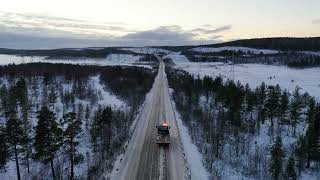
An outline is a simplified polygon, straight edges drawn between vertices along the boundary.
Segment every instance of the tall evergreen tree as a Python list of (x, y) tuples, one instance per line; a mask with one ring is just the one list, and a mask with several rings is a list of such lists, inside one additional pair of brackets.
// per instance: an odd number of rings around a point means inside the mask
[(282, 93), (280, 103), (279, 116), (279, 120), (284, 121), (285, 116), (286, 117), (288, 109), (289, 109), (289, 94), (286, 90)]
[(99, 148), (102, 154), (102, 158), (104, 159), (105, 157), (105, 153), (108, 154), (110, 148), (111, 142), (111, 133), (112, 113), (112, 108), (109, 106), (102, 110), (98, 110), (95, 115), (91, 130), (91, 135), (95, 146)]
[(50, 163), (52, 174), (53, 180), (57, 179), (56, 176), (54, 166), (54, 159), (62, 144), (62, 129), (59, 127), (55, 117), (54, 113), (49, 110), (47, 106), (43, 106), (39, 112), (37, 117), (38, 119), (38, 123), (36, 127), (34, 146), (35, 151), (34, 158), (39, 161), (40, 161), (45, 164)]
[(297, 175), (295, 169), (295, 160), (293, 156), (291, 156), (288, 160), (286, 166), (286, 174), (285, 176), (287, 180), (295, 180), (297, 179)]
[(302, 111), (301, 113), (302, 107), (302, 105), (301, 96), (299, 92), (299, 88), (297, 87), (294, 92), (293, 95), (293, 97), (290, 106), (290, 112), (291, 124), (293, 128), (293, 135), (297, 134), (296, 133), (296, 127), (299, 122), (299, 121), (301, 117)]
[(17, 82), (14, 88), (15, 97), (17, 98), (17, 103), (18, 101), (21, 108), (21, 117), (23, 124), (23, 129), (25, 137), (24, 141), (22, 147), (23, 145), (22, 151), (23, 149), (23, 164), (27, 166), (27, 170), (29, 174), (30, 170), (30, 161), (32, 150), (32, 137), (31, 139), (32, 128), (28, 118), (29, 114), (29, 104), (27, 86), (25, 79), (21, 78), (17, 81)]
[(58, 96), (55, 89), (53, 85), (50, 87), (49, 95), (48, 96), (48, 100), (51, 107), (54, 108), (54, 105)]
[(20, 149), (23, 144), (25, 141), (25, 136), (23, 128), (23, 122), (19, 119), (17, 118), (16, 113), (16, 112), (12, 110), (10, 113), (10, 114), (9, 118), (6, 124), (6, 132), (10, 149), (14, 154), (15, 164), (16, 162), (17, 179), (20, 180), (21, 180), (20, 170), (19, 163), (19, 157)]
[(265, 104), (266, 113), (269, 118), (271, 122), (271, 126), (275, 125), (274, 124), (274, 117), (277, 116), (277, 115), (279, 111), (279, 104), (280, 92), (281, 94), (280, 89), (278, 85), (276, 86), (270, 86), (268, 87), (266, 103)]
[(6, 164), (9, 159), (9, 151), (8, 147), (6, 131), (4, 127), (0, 126), (0, 170), (3, 169), (5, 169)]
[(271, 158), (270, 171), (272, 175), (273, 179), (277, 180), (280, 179), (281, 179), (280, 176), (282, 172), (282, 166), (283, 162), (284, 152), (282, 148), (282, 140), (280, 136), (278, 136), (274, 145), (272, 146), (271, 151)]
[(74, 179), (74, 167), (76, 159), (81, 155), (77, 154), (77, 147), (79, 144), (78, 140), (77, 140), (81, 131), (81, 126), (82, 122), (78, 119), (76, 113), (72, 112), (68, 112), (64, 117), (63, 125), (64, 123), (66, 126), (66, 128), (63, 133), (64, 137), (64, 146), (65, 150), (69, 157), (71, 167), (70, 168), (71, 172), (70, 173), (70, 178), (71, 180)]
[[(306, 140), (307, 162), (307, 168), (311, 167), (310, 166), (310, 161), (313, 160), (320, 160), (320, 145), (319, 141), (320, 137), (320, 104), (319, 106), (318, 104), (313, 113), (315, 114), (311, 115), (313, 114), (309, 114), (311, 123), (310, 121), (308, 128), (306, 132)], [(311, 113), (311, 111), (308, 112)]]

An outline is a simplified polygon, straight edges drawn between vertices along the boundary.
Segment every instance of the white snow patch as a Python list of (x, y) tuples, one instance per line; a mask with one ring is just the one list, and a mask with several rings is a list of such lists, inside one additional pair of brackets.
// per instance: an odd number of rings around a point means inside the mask
[(108, 91), (105, 90), (103, 86), (100, 82), (99, 76), (94, 76), (90, 78), (94, 84), (95, 89), (101, 94), (102, 98), (100, 99), (98, 103), (103, 105), (107, 105), (119, 107), (123, 107), (124, 106), (124, 102), (120, 100), (114, 95), (113, 95)]
[(170, 58), (175, 64), (184, 63), (188, 63), (190, 62), (185, 55), (181, 55), (181, 52), (176, 53), (176, 52), (172, 53), (171, 53), (165, 56), (164, 55), (164, 59), (166, 58)]
[[(187, 128), (183, 123), (179, 114), (175, 107), (175, 103), (172, 101), (176, 115), (176, 118), (179, 131), (181, 139), (184, 149), (187, 159), (188, 164), (189, 163), (191, 171), (191, 179), (196, 180), (204, 180), (209, 179), (210, 175), (208, 171), (204, 168), (202, 161), (202, 156), (196, 146), (193, 144)], [(170, 92), (174, 91), (170, 87)]]

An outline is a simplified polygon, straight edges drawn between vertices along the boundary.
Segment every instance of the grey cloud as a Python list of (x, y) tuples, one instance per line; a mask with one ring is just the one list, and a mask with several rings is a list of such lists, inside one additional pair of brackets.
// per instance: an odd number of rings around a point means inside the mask
[(314, 24), (320, 24), (320, 18), (318, 19), (316, 19), (311, 22)]
[(114, 31), (127, 33), (136, 31), (125, 28), (123, 23), (110, 23), (92, 22), (81, 20), (77, 20), (57, 17), (53, 17), (33, 14), (26, 14), (12, 13), (0, 12), (0, 24), (11, 27), (32, 27), (52, 29), (56, 29), (68, 31), (77, 31), (81, 32), (84, 28), (87, 33), (95, 34), (98, 31)]
[(89, 38), (71, 37), (73, 36), (67, 37), (49, 37), (33, 35), (29, 35), (10, 33), (0, 33), (0, 48), (24, 49), (41, 49), (64, 48), (74, 48), (91, 47), (114, 46), (123, 46), (123, 43), (112, 38)]
[[(162, 45), (188, 45), (220, 42), (219, 39), (223, 37), (221, 34), (217, 35), (216, 33), (231, 29), (231, 26), (225, 26), (217, 28), (214, 28), (210, 25), (204, 25), (197, 29), (189, 30), (185, 30), (181, 27), (176, 25), (166, 26), (160, 26), (156, 28), (148, 30), (131, 30), (126, 28), (124, 24), (97, 24), (89, 22), (64, 18), (51, 17), (29, 14), (16, 14), (0, 12), (0, 47), (7, 48), (20, 48), (24, 49), (51, 48), (80, 47), (97, 46), (139, 46)], [(112, 32), (95, 33), (96, 30), (111, 30)], [(113, 31), (122, 32), (123, 36), (115, 36)], [(200, 35), (206, 35), (205, 39)], [(70, 29), (76, 29), (76, 31), (71, 31)]]
[(218, 39), (222, 37), (221, 35), (217, 36), (212, 36), (209, 40), (207, 39), (197, 39), (196, 37), (198, 34), (193, 33), (189, 31), (185, 31), (179, 26), (162, 26), (152, 30), (142, 31), (134, 33), (131, 33), (127, 35), (122, 37), (122, 39), (130, 44), (135, 44), (133, 43), (144, 45), (192, 45), (196, 44), (213, 43), (220, 42)]
[[(232, 26), (231, 25), (227, 25), (225, 26), (219, 27), (214, 29), (200, 28), (198, 28), (191, 30), (191, 32), (205, 34), (212, 34), (219, 33), (225, 31), (231, 30), (232, 28)], [(205, 26), (208, 27), (208, 25)]]
[(192, 38), (192, 34), (190, 33), (186, 33), (182, 32), (181, 28), (178, 26), (172, 27), (174, 26), (161, 26), (161, 27), (151, 30), (144, 31), (133, 33), (131, 33), (123, 37), (123, 38), (127, 39), (138, 40), (162, 40), (166, 41), (187, 40), (191, 40)]

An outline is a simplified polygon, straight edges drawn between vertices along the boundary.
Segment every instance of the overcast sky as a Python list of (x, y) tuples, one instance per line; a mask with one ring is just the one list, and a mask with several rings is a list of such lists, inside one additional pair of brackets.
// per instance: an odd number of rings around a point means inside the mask
[(314, 0), (196, 0), (78, 0), (2, 0), (0, 7), (0, 47), (29, 49), (34, 48), (84, 47), (89, 46), (134, 46), (157, 45), (175, 45), (211, 43), (247, 38), (266, 37), (309, 37), (320, 36), (320, 0)]

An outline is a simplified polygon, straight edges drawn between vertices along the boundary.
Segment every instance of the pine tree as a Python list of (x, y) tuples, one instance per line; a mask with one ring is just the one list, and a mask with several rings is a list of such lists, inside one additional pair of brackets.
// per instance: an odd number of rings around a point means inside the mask
[(277, 115), (279, 111), (279, 104), (280, 92), (281, 94), (280, 89), (278, 85), (276, 87), (274, 86), (270, 86), (268, 87), (266, 103), (265, 102), (266, 113), (269, 118), (271, 122), (271, 126), (273, 126), (274, 122), (273, 120), (276, 115), (277, 117)]
[(105, 154), (104, 152), (105, 150), (107, 155), (108, 154), (110, 149), (111, 141), (111, 137), (112, 133), (111, 133), (112, 113), (112, 108), (109, 106), (101, 110), (96, 113), (93, 124), (92, 123), (91, 134), (92, 138), (94, 143), (94, 145), (98, 145), (95, 143), (101, 143), (100, 146), (103, 160), (105, 158)]
[(306, 140), (307, 162), (307, 168), (311, 167), (310, 166), (310, 161), (313, 160), (320, 160), (320, 147), (319, 143), (320, 135), (320, 105), (317, 105), (317, 106), (314, 111), (314, 114), (309, 114), (311, 123), (310, 121), (308, 128), (306, 132)]
[(51, 107), (54, 108), (54, 105), (56, 101), (57, 97), (58, 97), (56, 92), (54, 86), (51, 86), (50, 89), (48, 97), (48, 100)]
[(282, 122), (286, 116), (287, 112), (289, 108), (289, 94), (286, 90), (282, 93), (280, 103), (279, 116), (279, 118)]
[(270, 171), (274, 179), (277, 180), (279, 179), (282, 172), (282, 166), (284, 154), (284, 152), (282, 148), (282, 140), (280, 136), (278, 136), (274, 145), (272, 146), (271, 151), (271, 158)]
[(3, 84), (0, 90), (0, 96), (2, 109), (3, 109), (5, 113), (5, 117), (8, 118), (9, 106), (9, 93), (7, 88), (5, 84)]
[(288, 160), (287, 164), (286, 165), (286, 179), (289, 180), (295, 180), (297, 179), (297, 175), (295, 169), (295, 160), (293, 156), (291, 156)]
[(296, 147), (295, 152), (297, 159), (297, 163), (298, 175), (300, 175), (302, 170), (304, 169), (304, 166), (306, 158), (307, 147), (305, 137), (301, 136), (300, 136), (297, 141), (297, 149)]
[(16, 94), (17, 101), (21, 107), (21, 118), (23, 123), (23, 127), (24, 135), (25, 135), (24, 142), (22, 142), (23, 158), (23, 164), (27, 166), (27, 170), (29, 174), (30, 170), (30, 161), (32, 150), (32, 140), (31, 135), (32, 131), (32, 127), (30, 123), (28, 118), (29, 114), (29, 104), (27, 86), (26, 81), (22, 78), (20, 78), (16, 84), (14, 88), (15, 96)]
[(77, 140), (81, 131), (81, 126), (82, 122), (78, 119), (76, 113), (72, 112), (70, 112), (65, 115), (64, 114), (64, 119), (63, 124), (67, 125), (66, 126), (66, 128), (63, 133), (64, 137), (64, 147), (67, 154), (68, 154), (71, 166), (70, 169), (71, 170), (70, 174), (70, 178), (71, 180), (74, 179), (74, 165), (76, 165), (76, 160), (82, 155), (77, 154), (77, 149), (76, 149), (79, 144), (78, 140)]
[(301, 113), (302, 107), (302, 105), (301, 96), (299, 92), (299, 88), (297, 87), (294, 92), (293, 94), (293, 98), (290, 105), (290, 114), (291, 122), (293, 129), (293, 135), (297, 134), (296, 133), (296, 127), (299, 122), (302, 112)]
[(17, 177), (18, 180), (21, 180), (20, 170), (19, 163), (19, 155), (20, 151), (19, 148), (25, 141), (25, 136), (23, 128), (23, 122), (19, 119), (17, 118), (16, 113), (13, 109), (10, 113), (10, 115), (8, 120), (6, 124), (6, 132), (10, 149), (14, 152), (14, 156), (16, 165)]
[(49, 110), (47, 106), (43, 106), (39, 112), (37, 113), (39, 113), (37, 117), (38, 119), (38, 123), (36, 127), (34, 146), (35, 150), (34, 158), (39, 161), (40, 161), (45, 164), (50, 163), (52, 174), (53, 180), (57, 179), (55, 174), (54, 163), (54, 159), (62, 144), (62, 129), (58, 127), (54, 113)]
[(0, 170), (3, 169), (5, 169), (6, 163), (8, 162), (9, 158), (9, 152), (7, 140), (6, 131), (4, 127), (0, 126)]

